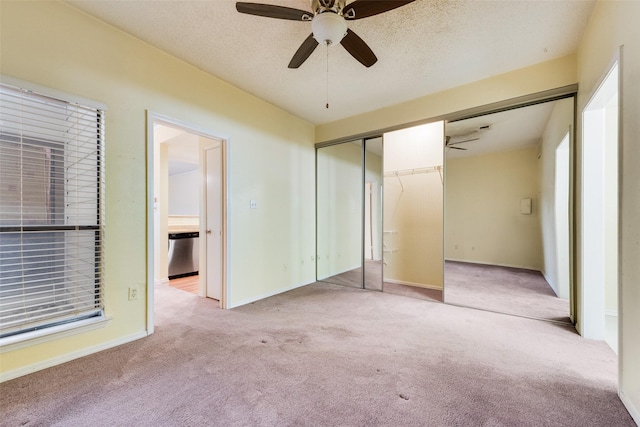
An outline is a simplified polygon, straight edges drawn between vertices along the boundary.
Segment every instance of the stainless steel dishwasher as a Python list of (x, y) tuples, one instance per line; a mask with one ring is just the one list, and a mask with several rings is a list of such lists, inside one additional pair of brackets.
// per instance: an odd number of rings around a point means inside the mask
[(197, 275), (199, 270), (199, 243), (198, 245), (199, 236), (199, 232), (186, 232), (184, 233), (169, 233), (169, 242), (168, 271), (169, 279), (173, 279), (186, 276)]

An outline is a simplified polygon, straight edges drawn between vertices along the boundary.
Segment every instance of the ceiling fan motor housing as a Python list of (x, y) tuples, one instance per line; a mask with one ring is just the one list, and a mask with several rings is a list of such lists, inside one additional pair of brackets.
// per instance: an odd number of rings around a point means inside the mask
[(347, 32), (347, 24), (343, 17), (334, 12), (328, 12), (319, 13), (313, 18), (312, 25), (313, 36), (318, 43), (330, 45), (338, 44), (343, 39)]
[(355, 20), (381, 14), (413, 2), (414, 0), (353, 0), (347, 6), (347, 0), (309, 0), (311, 4), (311, 11), (270, 4), (240, 2), (236, 3), (237, 12), (263, 17), (305, 22), (312, 21), (312, 32), (303, 42), (295, 53), (288, 66), (290, 68), (299, 68), (312, 53), (319, 44), (330, 45), (341, 44), (349, 54), (366, 67), (370, 67), (377, 62), (377, 58), (369, 46), (352, 30), (347, 27), (347, 21)]

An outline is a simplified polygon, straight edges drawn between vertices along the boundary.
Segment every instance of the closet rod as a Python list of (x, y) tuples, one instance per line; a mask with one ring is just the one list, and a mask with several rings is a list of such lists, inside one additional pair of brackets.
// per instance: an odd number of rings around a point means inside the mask
[(442, 166), (431, 166), (433, 167), (419, 168), (411, 169), (395, 171), (385, 172), (384, 177), (403, 176), (424, 173), (440, 172), (442, 170)]

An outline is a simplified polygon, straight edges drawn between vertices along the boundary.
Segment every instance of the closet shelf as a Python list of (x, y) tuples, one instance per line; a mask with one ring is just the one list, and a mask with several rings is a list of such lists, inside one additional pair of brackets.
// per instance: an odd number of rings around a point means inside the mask
[(425, 173), (439, 172), (442, 170), (442, 166), (438, 165), (438, 166), (427, 167), (423, 168), (418, 168), (402, 170), (386, 172), (384, 175), (386, 177), (403, 176)]

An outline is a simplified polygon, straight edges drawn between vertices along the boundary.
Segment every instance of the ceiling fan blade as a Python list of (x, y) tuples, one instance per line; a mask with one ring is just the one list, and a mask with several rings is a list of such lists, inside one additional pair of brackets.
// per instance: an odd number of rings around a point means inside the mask
[(377, 62), (377, 58), (373, 52), (363, 40), (356, 34), (352, 30), (348, 29), (346, 35), (341, 41), (342, 46), (357, 60), (365, 66), (370, 67)]
[(274, 5), (256, 3), (238, 2), (237, 1), (236, 6), (237, 11), (241, 13), (272, 18), (300, 21), (311, 21), (313, 18), (313, 14), (307, 11), (286, 7)]
[(357, 0), (347, 5), (343, 10), (343, 15), (346, 20), (355, 20), (364, 18), (386, 12), (413, 2), (414, 0)]
[(301, 45), (296, 52), (289, 63), (288, 67), (293, 69), (298, 68), (302, 65), (315, 49), (318, 45), (318, 43), (313, 36), (313, 34), (310, 34)]
[(473, 138), (471, 139), (463, 140), (461, 141), (447, 142), (447, 146), (450, 146), (465, 143), (479, 140), (481, 138)]
[(466, 148), (451, 146), (446, 147), (450, 149), (460, 150), (464, 150), (465, 151), (469, 149)]

